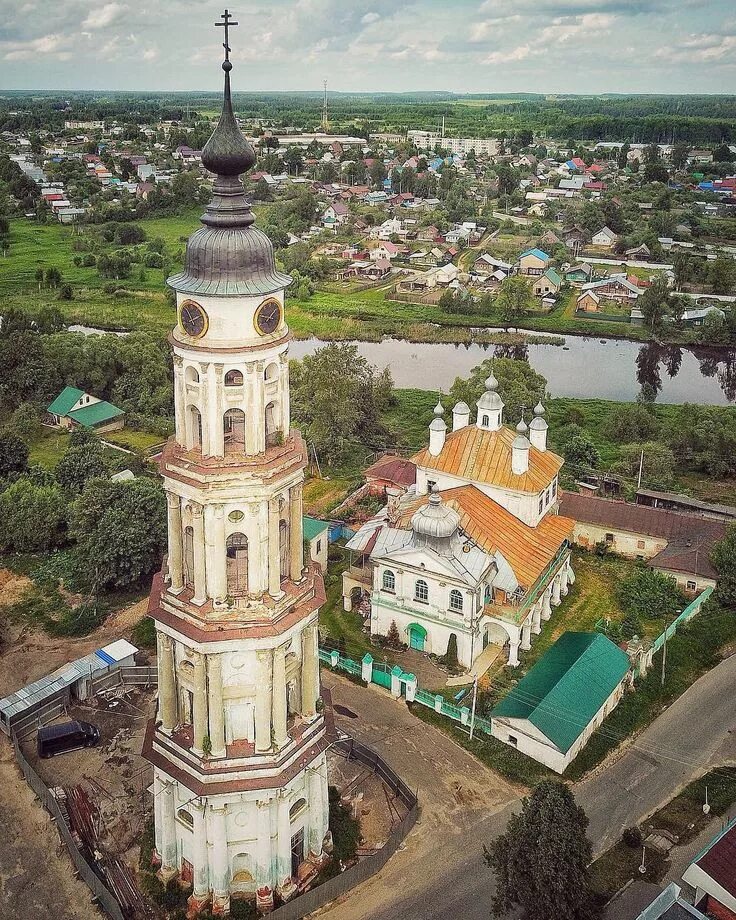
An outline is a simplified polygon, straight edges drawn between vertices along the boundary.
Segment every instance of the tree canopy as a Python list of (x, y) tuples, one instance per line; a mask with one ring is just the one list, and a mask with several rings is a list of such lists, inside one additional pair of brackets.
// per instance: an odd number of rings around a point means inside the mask
[(526, 410), (527, 420), (534, 406), (545, 397), (547, 382), (545, 378), (534, 370), (527, 361), (510, 358), (491, 358), (472, 369), (469, 379), (456, 378), (449, 392), (451, 406), (460, 401), (466, 402), (473, 412), (478, 400), (485, 390), (485, 381), (492, 372), (498, 381), (498, 391), (505, 405), (504, 416), (507, 423), (516, 423), (521, 417), (522, 409)]

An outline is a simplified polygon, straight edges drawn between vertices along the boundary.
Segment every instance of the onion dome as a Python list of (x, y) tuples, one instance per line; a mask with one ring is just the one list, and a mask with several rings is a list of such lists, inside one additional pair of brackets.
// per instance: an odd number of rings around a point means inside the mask
[(272, 243), (266, 235), (254, 226), (254, 218), (240, 176), (255, 164), (255, 153), (238, 127), (232, 108), (230, 85), (231, 62), (227, 59), (222, 64), (225, 75), (222, 113), (218, 123), (202, 152), (202, 164), (215, 175), (212, 198), (201, 218), (202, 226), (188, 240), (183, 271), (167, 279), (169, 286), (180, 293), (221, 296), (242, 295), (260, 296), (281, 290), (291, 283), (290, 276), (276, 270)]
[(442, 402), (438, 400), (438, 402), (434, 409), (434, 415), (437, 416), (442, 416), (444, 413), (444, 408), (441, 403)]
[(528, 431), (528, 427), (525, 421), (522, 417), (516, 427), (517, 434), (518, 433), (526, 435)]
[(545, 409), (540, 400), (535, 407), (533, 411), (535, 416), (541, 416), (545, 414)]
[(411, 526), (415, 539), (415, 543), (428, 546), (440, 553), (446, 554), (451, 553), (450, 541), (458, 531), (460, 523), (460, 518), (457, 512), (443, 502), (436, 485), (434, 486), (427, 503), (414, 514), (411, 521)]
[(500, 396), (497, 392), (498, 382), (492, 373), (485, 381), (486, 392), (480, 398), (477, 403), (478, 409), (485, 410), (496, 410), (503, 409), (504, 404)]

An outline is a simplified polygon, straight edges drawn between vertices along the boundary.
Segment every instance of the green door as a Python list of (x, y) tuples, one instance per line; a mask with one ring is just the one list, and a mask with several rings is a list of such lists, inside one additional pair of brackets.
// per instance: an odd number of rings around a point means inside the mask
[(410, 643), (410, 648), (420, 651), (424, 651), (426, 632), (422, 627), (416, 626), (411, 626), (409, 631)]

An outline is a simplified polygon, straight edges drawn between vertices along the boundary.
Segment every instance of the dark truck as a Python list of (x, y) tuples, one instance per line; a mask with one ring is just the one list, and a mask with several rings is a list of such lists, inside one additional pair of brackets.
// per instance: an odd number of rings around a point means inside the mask
[(64, 723), (42, 727), (37, 734), (37, 749), (39, 757), (46, 758), (85, 747), (91, 747), (100, 742), (100, 732), (98, 728), (90, 723), (82, 721), (71, 721)]

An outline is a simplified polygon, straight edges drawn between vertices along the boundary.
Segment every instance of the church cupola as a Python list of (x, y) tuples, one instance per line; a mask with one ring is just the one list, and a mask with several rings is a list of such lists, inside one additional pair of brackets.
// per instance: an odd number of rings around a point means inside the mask
[(548, 426), (543, 417), (545, 412), (543, 405), (540, 400), (534, 410), (534, 417), (529, 426), (530, 431), (529, 436), (532, 446), (542, 452), (547, 451), (547, 436)]
[(446, 437), (447, 427), (443, 417), (444, 413), (444, 408), (439, 401), (434, 410), (434, 418), (430, 424), (429, 428), (430, 432), (429, 437), (429, 453), (433, 456), (438, 456), (441, 452), (444, 446)]
[(527, 436), (528, 428), (522, 417), (516, 428), (517, 434), (512, 443), (512, 474), (519, 475), (526, 473), (529, 467), (529, 457), (530, 443)]
[(459, 529), (460, 518), (457, 512), (443, 502), (437, 486), (434, 485), (430, 494), (427, 503), (418, 510), (412, 518), (411, 525), (413, 536), (412, 542), (416, 545), (428, 547), (441, 555), (452, 555), (453, 550), (452, 542)]
[(477, 417), (476, 424), (478, 428), (491, 431), (498, 431), (502, 424), (504, 404), (497, 390), (499, 384), (492, 372), (485, 382), (486, 390), (477, 403)]
[(470, 410), (467, 404), (463, 401), (456, 403), (453, 409), (453, 431), (459, 430), (468, 426), (470, 414)]

